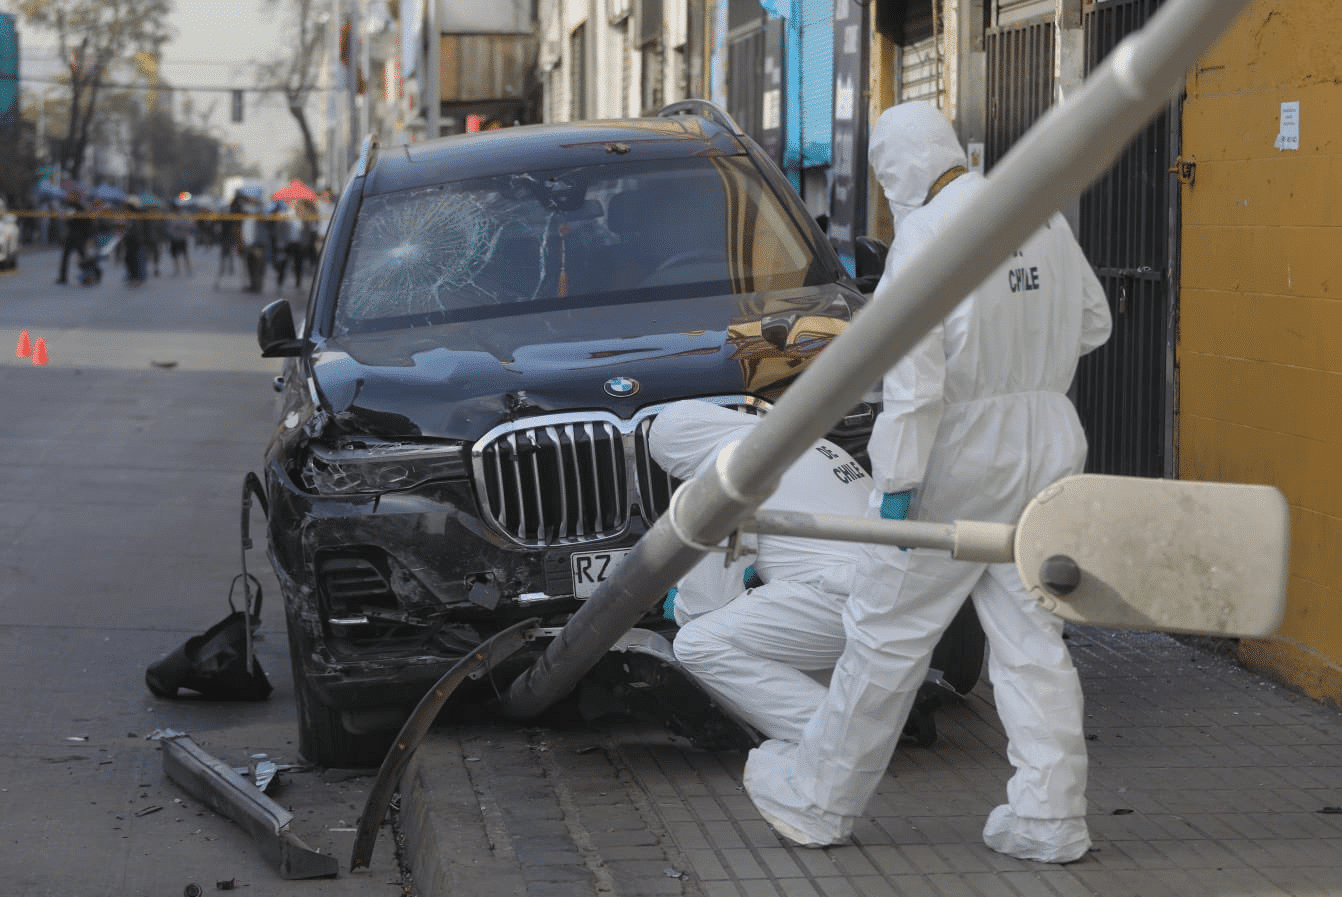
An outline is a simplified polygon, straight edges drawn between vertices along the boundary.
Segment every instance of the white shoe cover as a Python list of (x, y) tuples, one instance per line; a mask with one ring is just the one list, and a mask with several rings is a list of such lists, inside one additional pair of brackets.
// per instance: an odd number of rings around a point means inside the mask
[(743, 784), (756, 809), (778, 834), (797, 845), (812, 848), (830, 846), (846, 842), (851, 832), (851, 821), (808, 805), (797, 793), (790, 772), (797, 744), (770, 739), (749, 753), (743, 776)]
[(986, 845), (998, 852), (1021, 859), (1052, 863), (1070, 863), (1083, 857), (1092, 845), (1084, 816), (1059, 819), (1029, 819), (1016, 816), (1007, 805), (999, 805), (990, 814), (983, 830), (983, 838)]

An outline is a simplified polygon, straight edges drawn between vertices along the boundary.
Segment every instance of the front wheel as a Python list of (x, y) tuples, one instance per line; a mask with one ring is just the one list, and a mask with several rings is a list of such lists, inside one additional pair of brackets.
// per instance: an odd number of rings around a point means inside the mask
[(396, 730), (361, 733), (350, 732), (345, 726), (339, 710), (324, 703), (311, 684), (303, 664), (304, 649), (302, 637), (294, 633), (294, 625), (289, 623), (290, 651), (299, 735), (299, 752), (307, 761), (320, 767), (337, 768), (375, 768), (381, 765), (397, 734)]

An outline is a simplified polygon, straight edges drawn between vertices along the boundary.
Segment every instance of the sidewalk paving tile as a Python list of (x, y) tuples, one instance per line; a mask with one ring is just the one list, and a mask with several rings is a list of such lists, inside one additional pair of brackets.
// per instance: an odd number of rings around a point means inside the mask
[(744, 848), (727, 848), (719, 851), (725, 866), (733, 877), (737, 879), (755, 879), (768, 877), (751, 850)]

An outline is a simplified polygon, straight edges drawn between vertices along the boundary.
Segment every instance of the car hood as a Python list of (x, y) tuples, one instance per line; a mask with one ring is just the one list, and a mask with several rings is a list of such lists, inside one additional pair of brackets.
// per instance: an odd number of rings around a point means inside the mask
[(642, 407), (694, 396), (746, 394), (774, 400), (849, 320), (864, 297), (839, 284), (762, 294), (730, 295), (539, 311), (480, 320), (344, 336), (317, 344), (311, 357), (311, 374), (332, 426), (337, 433), (473, 440), (501, 423), (536, 414), (603, 409), (626, 419)]

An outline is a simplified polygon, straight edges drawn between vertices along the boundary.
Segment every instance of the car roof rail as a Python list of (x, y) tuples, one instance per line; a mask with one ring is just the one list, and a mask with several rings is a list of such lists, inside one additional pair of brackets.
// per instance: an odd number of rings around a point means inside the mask
[(708, 100), (695, 98), (681, 100), (667, 105), (657, 112), (658, 117), (672, 117), (676, 115), (692, 115), (711, 120), (734, 135), (744, 135), (743, 131), (730, 115), (718, 105)]
[(366, 176), (376, 157), (379, 142), (376, 133), (370, 133), (363, 139), (355, 170), (358, 177)]

